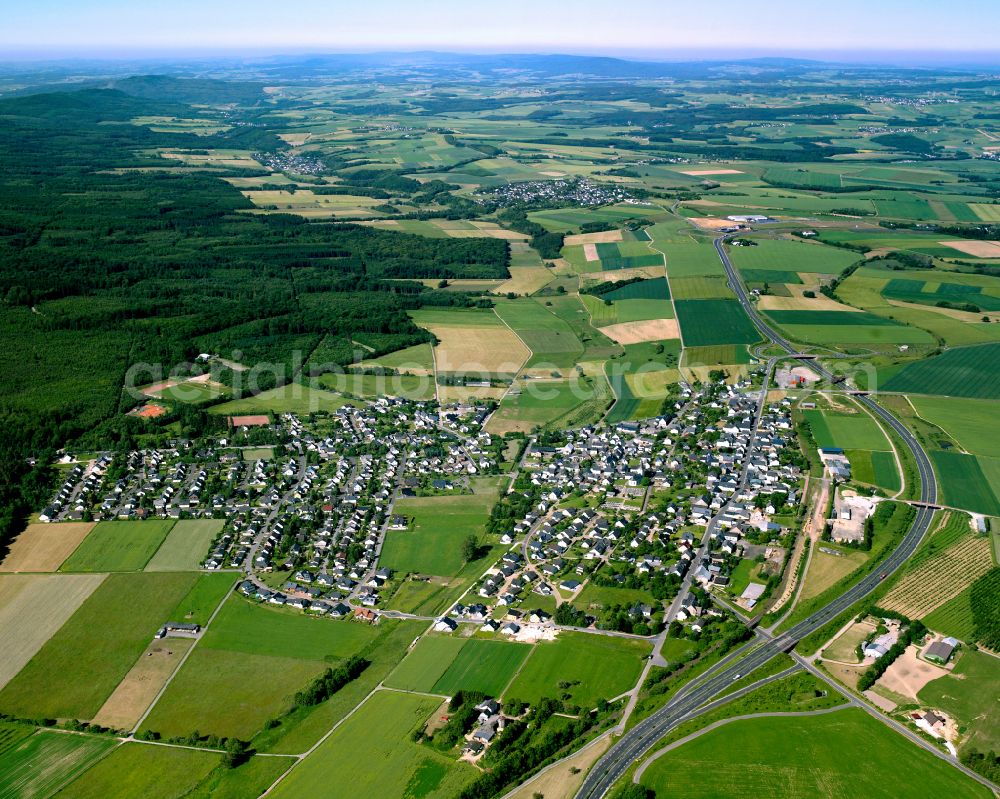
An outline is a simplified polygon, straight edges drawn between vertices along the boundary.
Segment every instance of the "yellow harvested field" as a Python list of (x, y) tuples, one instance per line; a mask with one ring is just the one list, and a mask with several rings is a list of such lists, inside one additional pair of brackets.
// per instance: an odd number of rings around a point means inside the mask
[(811, 298), (803, 297), (802, 292), (808, 287), (792, 284), (786, 284), (793, 296), (787, 297), (772, 295), (765, 295), (760, 297), (758, 305), (759, 309), (765, 311), (803, 310), (861, 312), (861, 309), (840, 303), (816, 291), (816, 297)]
[(680, 377), (678, 369), (665, 369), (661, 368), (627, 374), (625, 380), (631, 391), (636, 397), (645, 398), (659, 398), (667, 395), (667, 387), (676, 383)]
[(587, 273), (587, 279), (598, 282), (619, 281), (640, 277), (663, 277), (665, 273), (665, 266), (649, 266), (616, 270), (609, 270), (591, 273)]
[(434, 349), (437, 372), (516, 373), (532, 353), (513, 332), (505, 326), (474, 327), (428, 324), (426, 326), (441, 342)]
[(917, 648), (910, 645), (888, 668), (876, 683), (877, 687), (883, 688), (893, 693), (910, 698), (915, 702), (919, 702), (917, 694), (930, 681), (949, 674), (949, 670), (921, 660), (917, 656)]
[(948, 241), (940, 241), (939, 244), (943, 245), (974, 257), (985, 258), (1000, 258), (1000, 242), (990, 241), (950, 240)]
[(0, 653), (0, 688), (6, 685), (28, 662), (48, 640), (72, 615), (105, 578), (105, 574), (81, 574), (77, 575), (0, 575), (0, 640), (4, 641)]
[(662, 319), (656, 320), (629, 322), (602, 327), (601, 332), (619, 344), (633, 344), (645, 342), (679, 338), (679, 328), (676, 319)]
[(505, 294), (509, 292), (526, 296), (532, 294), (547, 285), (553, 278), (550, 270), (543, 266), (512, 266), (508, 268), (512, 277), (491, 289), (495, 294)]
[(585, 258), (588, 262), (598, 261), (600, 260), (596, 244), (591, 243), (583, 245), (583, 250)]
[(564, 239), (564, 246), (569, 246), (618, 242), (622, 240), (622, 230), (617, 229), (613, 230), (581, 234), (568, 235)]
[(705, 176), (720, 175), (745, 174), (740, 170), (725, 168), (712, 168), (708, 169), (686, 170), (679, 170), (680, 173), (690, 176)]
[(694, 217), (687, 220), (699, 228), (710, 230), (718, 230), (724, 228), (731, 227), (735, 224), (730, 220), (714, 217)]
[(540, 773), (508, 795), (509, 799), (531, 799), (536, 796), (542, 796), (546, 799), (570, 799), (575, 796), (592, 765), (605, 753), (612, 743), (610, 734), (606, 734), (569, 758), (559, 761)]
[(550, 170), (548, 171), (541, 171), (539, 174), (549, 177), (565, 177), (567, 173), (559, 171)]
[(0, 566), (0, 572), (54, 572), (78, 546), (94, 527), (94, 523), (80, 522), (46, 523), (31, 524), (13, 542), (6, 557)]
[(990, 541), (988, 537), (970, 535), (964, 537), (951, 546), (924, 561), (916, 568), (905, 574), (879, 604), (887, 610), (892, 610), (912, 618), (922, 618), (959, 594), (993, 565)]
[[(818, 547), (826, 545), (818, 545), (812, 555), (805, 581), (801, 591), (800, 601), (804, 601), (819, 594), (852, 572), (868, 558), (867, 554), (863, 552), (852, 552), (835, 555), (824, 552)], [(832, 551), (838, 551), (831, 547), (827, 547)]]
[(305, 133), (284, 133), (278, 134), (278, 137), (290, 145), (295, 147), (304, 145), (309, 139), (312, 134), (307, 132)]
[(178, 666), (181, 660), (194, 643), (195, 639), (177, 638), (167, 638), (153, 642), (125, 676), (94, 717), (93, 722), (114, 729), (132, 729)]
[(474, 229), (443, 228), (448, 236), (458, 238), (493, 238), (511, 241), (522, 241), (527, 240), (531, 237), (519, 232), (502, 228), (494, 223), (482, 222), (472, 222)]

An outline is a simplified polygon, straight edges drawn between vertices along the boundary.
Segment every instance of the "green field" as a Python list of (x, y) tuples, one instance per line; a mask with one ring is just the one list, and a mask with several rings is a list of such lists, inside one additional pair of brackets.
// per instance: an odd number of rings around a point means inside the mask
[(0, 743), (0, 797), (11, 799), (26, 797), (51, 797), (64, 785), (118, 744), (114, 739), (107, 737), (67, 735), (45, 730), (40, 730), (6, 747), (6, 741)]
[(400, 397), (417, 401), (433, 400), (435, 395), (435, 386), (433, 378), (428, 375), (396, 374), (384, 375), (339, 372), (322, 374), (315, 380), (320, 387), (345, 394), (368, 399), (384, 396)]
[(975, 633), (975, 627), (972, 613), (971, 592), (971, 585), (959, 594), (927, 615), (922, 620), (928, 628), (946, 635), (953, 636), (963, 641), (973, 641)]
[(385, 681), (387, 686), (404, 690), (429, 692), (453, 662), (468, 640), (452, 635), (424, 635)]
[(156, 552), (174, 525), (174, 520), (149, 520), (145, 521), (111, 521), (98, 523), (61, 567), (61, 571), (74, 572), (137, 571), (144, 568)]
[(232, 595), (205, 634), (198, 647), (211, 648), (260, 655), (266, 655), (332, 662), (349, 657), (362, 649), (377, 637), (377, 629), (370, 626), (309, 616), (289, 609), (280, 609), (246, 600), (242, 596)]
[(700, 299), (698, 300), (675, 300), (677, 317), (680, 323), (682, 336), (685, 346), (700, 346), (726, 344), (749, 344), (760, 340), (760, 335), (736, 299)]
[[(641, 641), (594, 635), (562, 632), (554, 642), (539, 642), (506, 693), (507, 696), (532, 703), (543, 697), (559, 698), (567, 694), (567, 702), (586, 708), (593, 707), (600, 698), (612, 699), (634, 686), (643, 665), (642, 659), (650, 650), (650, 644)], [(561, 689), (559, 683), (570, 683), (569, 687)]]
[(966, 398), (1000, 399), (1000, 344), (986, 344), (981, 346), (950, 349), (935, 357), (910, 363), (894, 374), (880, 386), (881, 390), (894, 392), (937, 395)]
[(880, 427), (871, 417), (863, 413), (850, 415), (818, 410), (806, 410), (803, 415), (809, 423), (814, 439), (820, 448), (833, 448), (889, 451), (891, 447)]
[(246, 740), (252, 738), (269, 718), (277, 717), (292, 707), (293, 696), (329, 665), (321, 661), (218, 649), (199, 645), (192, 652), (142, 725), (142, 729), (156, 731), (166, 738), (187, 735), (193, 730), (222, 737), (234, 736)]
[(858, 254), (828, 246), (791, 241), (757, 239), (757, 246), (749, 247), (729, 247), (730, 258), (739, 270), (773, 270), (799, 273), (838, 274), (860, 258)]
[(276, 414), (285, 413), (306, 414), (320, 410), (331, 411), (350, 403), (347, 399), (337, 394), (296, 383), (291, 383), (284, 386), (264, 391), (254, 396), (237, 399), (211, 407), (210, 412), (214, 414), (238, 415), (272, 413)]
[(862, 795), (884, 799), (917, 799), (936, 794), (955, 798), (988, 797), (992, 794), (942, 760), (916, 746), (859, 709), (853, 708), (811, 717), (789, 718), (777, 717), (735, 721), (711, 731), (654, 761), (644, 774), (641, 782), (655, 790), (658, 796), (682, 796), (694, 799), (725, 796), (729, 799), (758, 799), (762, 796), (780, 796), (786, 799), (840, 799), (847, 796)]
[(197, 580), (197, 575), (188, 573), (111, 574), (0, 693), (0, 711), (21, 717), (92, 718), (148, 645), (161, 624), (169, 620)]
[(584, 351), (584, 347), (571, 328), (566, 322), (533, 299), (511, 300), (497, 301), (495, 309), (500, 318), (515, 332), (533, 353), (526, 366), (541, 364), (559, 367), (569, 367), (575, 365), (578, 358)]
[(235, 584), (237, 575), (222, 572), (200, 573), (191, 589), (178, 604), (169, 621), (190, 622), (205, 626), (212, 614)]
[(984, 697), (1000, 697), (1000, 659), (981, 652), (963, 651), (959, 656), (952, 672), (928, 683), (918, 693), (920, 701), (934, 708), (940, 708), (959, 721), (960, 726), (967, 727), (962, 748), (973, 747), (981, 751), (1000, 750), (1000, 702), (983, 702)]
[(419, 369), (430, 371), (433, 367), (432, 346), (428, 343), (405, 348), (401, 350), (369, 360), (363, 361), (360, 365), (364, 367), (373, 366), (380, 366), (403, 371)]
[[(597, 406), (602, 397), (602, 384), (596, 380), (592, 382), (586, 379), (572, 378), (567, 380), (536, 380), (524, 384), (521, 392), (511, 392), (503, 398), (493, 418), (497, 424), (511, 423), (522, 429), (529, 430), (566, 420), (577, 415), (576, 409), (580, 408), (579, 414), (593, 416), (586, 412), (588, 406)], [(594, 419), (583, 419), (583, 423)], [(596, 408), (595, 413), (604, 409)]]
[(638, 281), (599, 295), (601, 298), (615, 301), (636, 299), (665, 300), (670, 298), (669, 285), (664, 277)]
[(961, 453), (934, 450), (930, 454), (942, 491), (942, 501), (949, 506), (995, 516), (1000, 514), (1000, 500), (995, 493), (997, 489), (984, 472), (983, 464), (989, 462), (974, 456)]
[(413, 519), (412, 529), (404, 531), (389, 531), (386, 536), (381, 561), (386, 566), (402, 573), (410, 572), (443, 576), (456, 576), (464, 565), (460, 545), (470, 534), (481, 538), (493, 503), (496, 499), (496, 492), (485, 492), (480, 494), (432, 497), (404, 498), (395, 504), (394, 511)]
[(996, 425), (996, 406), (990, 401), (981, 400), (914, 396), (910, 400), (918, 415), (929, 422), (941, 428), (967, 451), (973, 454), (989, 456), (996, 456), (1000, 451), (1000, 426)]
[(130, 742), (121, 746), (67, 786), (59, 794), (60, 799), (127, 799), (131, 797), (142, 797), (146, 799), (179, 799), (186, 796), (217, 767), (220, 761), (218, 754), (190, 749), (173, 748)]
[(416, 799), (435, 799), (453, 796), (477, 773), (472, 767), (412, 741), (409, 734), (421, 726), (440, 705), (440, 699), (382, 690), (370, 698), (308, 757), (292, 769), (271, 795), (276, 799), (307, 797), (311, 799), (354, 799), (359, 796), (382, 797), (412, 797)]
[(893, 453), (882, 451), (873, 451), (865, 449), (845, 450), (851, 465), (852, 479), (856, 481), (878, 486), (890, 492), (897, 492), (901, 487), (899, 473)]
[(145, 571), (190, 571), (199, 569), (206, 556), (213, 541), (223, 528), (224, 520), (201, 519), (199, 520), (180, 520), (175, 523), (163, 543), (145, 567)]
[(500, 695), (518, 669), (532, 650), (531, 645), (476, 639), (469, 639), (448, 667), (432, 687), (431, 692), (450, 696), (461, 690), (481, 691), (487, 695), (495, 697)]

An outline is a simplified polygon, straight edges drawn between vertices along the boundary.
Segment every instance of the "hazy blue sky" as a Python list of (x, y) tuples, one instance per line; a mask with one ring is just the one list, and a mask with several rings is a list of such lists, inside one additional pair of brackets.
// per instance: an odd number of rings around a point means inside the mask
[(4, 0), (0, 33), (0, 57), (33, 52), (99, 54), (225, 49), (287, 52), (295, 50), (362, 51), (382, 48), (622, 53), (631, 50), (647, 56), (668, 56), (682, 50), (789, 52), (855, 50), (894, 51), (997, 51), (1000, 27), (1000, 0), (706, 0), (630, 0), (620, 3), (603, 0), (342, 0), (104, 0)]

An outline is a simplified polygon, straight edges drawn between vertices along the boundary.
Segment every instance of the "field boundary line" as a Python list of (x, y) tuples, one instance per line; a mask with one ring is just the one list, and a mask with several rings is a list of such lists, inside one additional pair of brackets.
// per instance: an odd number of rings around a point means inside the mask
[(354, 707), (344, 717), (339, 720), (305, 752), (295, 755), (296, 761), (269, 786), (260, 796), (267, 796), (291, 773), (298, 764), (302, 762), (322, 745), (334, 732), (363, 707), (384, 685), (380, 682), (365, 696), (363, 700)]
[(130, 732), (127, 740), (135, 740), (134, 735), (151, 713), (187, 660), (203, 638), (206, 631), (225, 605), (231, 594), (237, 580), (233, 580), (233, 584), (227, 591), (209, 618), (195, 642), (184, 654), (180, 659), (177, 665)]

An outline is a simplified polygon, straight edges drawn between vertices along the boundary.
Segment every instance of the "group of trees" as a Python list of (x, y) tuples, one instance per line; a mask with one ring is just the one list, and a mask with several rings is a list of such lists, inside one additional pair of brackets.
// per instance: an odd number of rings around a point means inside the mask
[(297, 707), (307, 707), (319, 704), (327, 700), (347, 684), (357, 678), (370, 664), (369, 660), (357, 655), (353, 655), (335, 668), (328, 668), (305, 688), (295, 694), (294, 702)]

